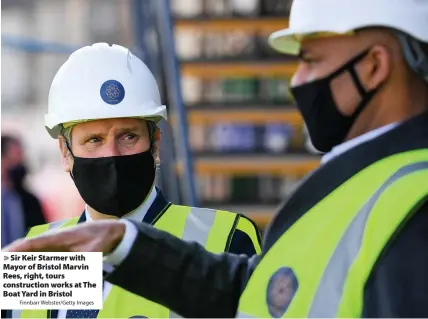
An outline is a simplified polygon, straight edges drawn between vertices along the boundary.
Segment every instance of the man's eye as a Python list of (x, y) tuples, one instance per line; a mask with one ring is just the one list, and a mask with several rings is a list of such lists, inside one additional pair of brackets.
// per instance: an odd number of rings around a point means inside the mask
[(86, 142), (91, 143), (97, 143), (101, 141), (101, 139), (99, 138), (91, 138)]
[(130, 134), (126, 134), (124, 138), (128, 140), (131, 140), (136, 138), (136, 135), (135, 134), (129, 133)]

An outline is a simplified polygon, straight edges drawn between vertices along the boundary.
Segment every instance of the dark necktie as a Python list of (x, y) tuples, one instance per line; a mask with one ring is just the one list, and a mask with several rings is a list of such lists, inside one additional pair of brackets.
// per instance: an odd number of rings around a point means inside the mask
[[(99, 310), (67, 310), (66, 318), (96, 318), (99, 312)], [(105, 276), (106, 274), (103, 270), (103, 275)], [(103, 290), (104, 288), (104, 280), (103, 282)]]
[(66, 318), (96, 318), (98, 314), (99, 310), (68, 310), (67, 313)]

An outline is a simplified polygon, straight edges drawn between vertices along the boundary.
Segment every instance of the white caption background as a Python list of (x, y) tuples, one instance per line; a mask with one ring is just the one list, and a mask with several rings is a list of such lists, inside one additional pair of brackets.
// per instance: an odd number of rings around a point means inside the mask
[[(19, 253), (1, 252), (1, 259), (0, 304), (4, 309), (102, 309), (103, 299), (103, 258), (102, 253)], [(59, 261), (54, 259), (62, 256), (63, 260)]]

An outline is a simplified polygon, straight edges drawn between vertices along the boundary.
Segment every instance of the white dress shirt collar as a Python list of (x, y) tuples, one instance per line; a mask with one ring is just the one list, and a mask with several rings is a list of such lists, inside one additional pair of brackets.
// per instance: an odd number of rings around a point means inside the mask
[(322, 157), (321, 164), (325, 164), (334, 158), (355, 147), (363, 143), (373, 139), (395, 128), (400, 123), (392, 123), (387, 125), (386, 125), (368, 132), (364, 134), (345, 142), (334, 147), (331, 151), (327, 153)]
[[(157, 195), (156, 187), (154, 186), (146, 200), (138, 207), (133, 211), (125, 216), (127, 217), (125, 218), (133, 220), (137, 222), (142, 222), (148, 210), (154, 201)], [(85, 213), (86, 221), (92, 221), (92, 219), (88, 211), (88, 207), (86, 204)]]

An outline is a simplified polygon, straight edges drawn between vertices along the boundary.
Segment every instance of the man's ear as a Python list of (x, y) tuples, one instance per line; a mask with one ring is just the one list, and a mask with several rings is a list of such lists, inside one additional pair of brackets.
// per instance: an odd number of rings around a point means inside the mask
[(160, 164), (160, 148), (161, 136), (161, 132), (159, 128), (157, 128), (154, 134), (154, 139), (153, 152), (153, 156), (155, 160), (156, 164)]
[(374, 45), (371, 49), (366, 60), (361, 63), (362, 72), (359, 74), (363, 77), (361, 80), (366, 90), (369, 91), (378, 87), (386, 81), (392, 70), (392, 54), (386, 46), (378, 45)]
[(155, 141), (158, 145), (159, 144), (161, 139), (161, 133), (160, 128), (157, 128), (155, 132), (155, 137), (154, 135)]
[(63, 136), (59, 136), (58, 141), (61, 154), (61, 158), (63, 167), (65, 172), (70, 173), (72, 169), (73, 164), (73, 160), (71, 155), (70, 152), (67, 147), (65, 138)]

